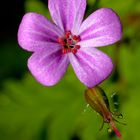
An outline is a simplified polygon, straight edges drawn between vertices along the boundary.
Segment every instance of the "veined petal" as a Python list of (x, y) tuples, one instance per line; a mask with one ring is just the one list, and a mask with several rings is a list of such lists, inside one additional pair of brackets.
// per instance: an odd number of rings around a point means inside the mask
[(47, 49), (50, 47), (43, 49), (39, 51), (33, 53), (33, 55), (29, 58), (28, 63), (28, 65), (29, 69), (36, 79), (42, 84), (46, 86), (51, 86), (56, 84), (62, 77), (66, 71), (67, 67), (69, 63), (69, 60), (67, 55), (62, 55), (62, 54), (61, 50), (57, 48), (53, 49)]
[(75, 54), (77, 55), (69, 54), (70, 61), (72, 65), (77, 76), (82, 83), (83, 83), (88, 87), (93, 87), (97, 85), (107, 78), (111, 73), (113, 68), (113, 65), (111, 60), (107, 55), (100, 51), (95, 48), (82, 48)]
[(82, 41), (77, 44), (84, 46), (85, 47), (97, 47), (109, 45), (114, 43), (121, 39), (122, 35), (122, 28), (119, 17), (117, 15), (112, 9), (104, 8), (102, 8), (96, 11), (87, 18), (82, 24), (80, 28), (80, 29), (79, 33)]
[(18, 40), (19, 44), (22, 48), (27, 50), (29, 51), (33, 51), (33, 52), (41, 49), (48, 46), (58, 46), (57, 43), (57, 41), (58, 37), (63, 35), (63, 31), (60, 29), (54, 24), (47, 20), (47, 18), (39, 14), (35, 13), (27, 13), (23, 18), (18, 31)]
[(71, 30), (73, 34), (77, 34), (80, 26), (83, 19), (86, 7), (86, 0), (49, 0), (49, 8), (52, 18), (56, 24), (57, 25), (62, 29), (66, 31), (67, 30)]

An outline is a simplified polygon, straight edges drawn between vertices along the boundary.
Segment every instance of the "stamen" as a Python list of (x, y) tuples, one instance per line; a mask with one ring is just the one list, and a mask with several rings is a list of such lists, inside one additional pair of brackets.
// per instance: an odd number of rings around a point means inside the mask
[(67, 44), (65, 43), (63, 38), (58, 38), (58, 43), (59, 43), (63, 46), (65, 46)]
[(75, 47), (76, 49), (80, 49), (80, 45), (76, 45)]
[(71, 34), (71, 31), (67, 31), (65, 34), (66, 38), (69, 38)]
[(66, 30), (65, 35), (66, 36), (58, 38), (58, 43), (62, 45), (63, 46), (62, 50), (62, 54), (66, 54), (72, 52), (70, 53), (76, 54), (78, 49), (80, 49), (80, 45), (76, 45), (81, 39), (80, 40), (80, 36), (74, 35), (70, 32), (72, 31), (67, 31)]
[(63, 54), (66, 54), (67, 53), (67, 49), (63, 48), (62, 51)]
[(78, 42), (81, 41), (80, 36), (78, 36), (74, 35), (73, 38), (75, 40)]
[(77, 53), (77, 49), (72, 49), (72, 53), (75, 54)]

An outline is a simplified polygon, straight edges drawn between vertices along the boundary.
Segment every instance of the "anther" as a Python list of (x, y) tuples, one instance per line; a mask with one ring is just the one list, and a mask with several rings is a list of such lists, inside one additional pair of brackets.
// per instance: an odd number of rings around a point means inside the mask
[(72, 49), (72, 53), (75, 54), (77, 53), (77, 49)]
[(59, 43), (63, 46), (65, 46), (67, 44), (65, 43), (63, 38), (58, 38), (58, 43)]
[(67, 49), (63, 48), (62, 51), (63, 54), (66, 54), (67, 53)]
[(75, 45), (76, 50), (77, 49), (80, 49), (80, 45)]
[(78, 42), (81, 41), (80, 36), (78, 36), (74, 35), (73, 38), (75, 40)]
[(69, 38), (71, 34), (71, 31), (66, 31), (65, 35), (67, 39), (68, 38)]

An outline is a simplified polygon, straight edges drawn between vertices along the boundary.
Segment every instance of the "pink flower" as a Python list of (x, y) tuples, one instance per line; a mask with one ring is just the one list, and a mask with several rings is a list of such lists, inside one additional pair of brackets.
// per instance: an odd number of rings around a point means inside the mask
[(42, 84), (47, 86), (51, 86), (57, 83), (62, 77), (65, 73), (70, 62), (79, 80), (83, 83), (88, 87), (93, 87), (97, 85), (108, 77), (111, 73), (113, 66), (111, 59), (105, 54), (97, 49), (95, 48), (112, 44), (116, 42), (121, 39), (122, 33), (122, 29), (119, 17), (110, 9), (106, 8), (102, 8), (98, 10), (93, 13), (86, 19), (82, 22), (84, 15), (86, 7), (86, 0), (49, 0), (48, 6), (53, 22), (49, 21), (46, 17), (36, 13), (29, 13), (25, 14), (20, 25), (18, 33), (18, 41), (21, 47), (26, 50), (33, 52), (32, 56), (28, 59), (28, 65), (29, 69), (36, 79)]

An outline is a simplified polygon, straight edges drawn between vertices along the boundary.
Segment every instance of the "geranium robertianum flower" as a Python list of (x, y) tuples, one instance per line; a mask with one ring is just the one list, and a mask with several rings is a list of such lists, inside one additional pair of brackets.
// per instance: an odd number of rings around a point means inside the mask
[[(101, 129), (103, 128), (103, 124), (106, 123), (108, 123), (110, 125), (109, 132), (112, 132), (113, 129), (115, 133), (119, 138), (121, 138), (121, 134), (117, 128), (115, 124), (115, 120), (116, 121), (120, 123), (119, 121), (115, 119), (115, 116), (120, 117), (122, 117), (122, 114), (118, 113), (112, 113), (110, 110), (109, 102), (107, 97), (105, 93), (99, 86), (95, 86), (94, 88), (88, 88), (85, 92), (85, 98), (88, 104), (97, 112), (103, 117), (103, 123)], [(125, 123), (121, 123), (121, 124), (126, 125)]]
[(25, 50), (33, 52), (32, 56), (28, 59), (28, 65), (29, 69), (34, 76), (38, 81), (44, 85), (49, 86), (56, 84), (60, 80), (64, 74), (70, 62), (79, 80), (87, 86), (92, 87), (98, 84), (102, 81), (106, 79), (111, 73), (113, 66), (111, 59), (105, 54), (97, 49), (95, 48), (112, 44), (116, 42), (121, 39), (122, 33), (122, 29), (119, 17), (117, 15), (113, 10), (106, 8), (102, 8), (98, 10), (93, 13), (86, 19), (82, 22), (84, 15), (86, 7), (86, 0), (49, 0), (48, 5), (49, 9), (53, 22), (49, 21), (47, 18), (42, 15), (35, 13), (29, 13), (25, 14), (20, 25), (18, 33), (18, 41), (20, 46)]

